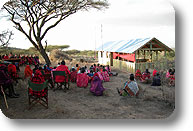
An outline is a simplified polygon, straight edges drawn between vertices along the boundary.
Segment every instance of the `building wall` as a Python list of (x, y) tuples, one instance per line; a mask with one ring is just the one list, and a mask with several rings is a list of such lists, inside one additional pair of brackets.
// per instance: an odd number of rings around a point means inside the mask
[(117, 59), (113, 59), (113, 67), (118, 68), (118, 69), (132, 73), (135, 73), (135, 63), (126, 61), (119, 60)]
[(108, 65), (110, 62), (110, 58), (109, 55), (110, 57), (110, 53), (105, 51), (101, 52), (103, 51), (98, 51), (98, 62), (99, 64)]
[[(126, 61), (119, 60), (117, 59), (113, 59), (113, 67), (114, 67), (121, 70), (131, 72), (129, 73), (134, 73), (135, 71), (135, 63)], [(110, 65), (110, 52), (103, 51), (103, 52), (102, 54), (100, 50), (98, 53), (98, 63), (101, 64), (106, 65)]]

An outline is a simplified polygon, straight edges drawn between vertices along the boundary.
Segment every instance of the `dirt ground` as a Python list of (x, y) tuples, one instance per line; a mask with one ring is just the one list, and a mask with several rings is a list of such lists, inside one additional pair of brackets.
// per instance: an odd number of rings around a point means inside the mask
[[(28, 111), (28, 107), (27, 80), (19, 80), (18, 84), (15, 88), (16, 92), (20, 94), (20, 98), (7, 98), (9, 109), (7, 110), (2, 96), (0, 96), (0, 107), (2, 111), (8, 118), (15, 119), (162, 119), (166, 118), (170, 116), (174, 110), (175, 106), (175, 87), (167, 87), (163, 86), (156, 87), (152, 87), (148, 84), (139, 82), (138, 83), (140, 87), (140, 94), (138, 98), (134, 97), (127, 97), (119, 96), (117, 92), (116, 88), (122, 88), (125, 81), (127, 81), (129, 77), (129, 73), (123, 72), (119, 70), (113, 69), (113, 71), (118, 72), (118, 76), (114, 76), (110, 77), (110, 82), (103, 83), (103, 85), (106, 89), (103, 96), (96, 96), (92, 95), (89, 91), (90, 85), (86, 88), (80, 88), (75, 86), (77, 85), (71, 82), (70, 89), (66, 92), (59, 90), (54, 91), (49, 89), (48, 93), (49, 97), (48, 99), (50, 108), (46, 109), (42, 106), (38, 104)], [(21, 68), (20, 76), (23, 73), (24, 68)]]

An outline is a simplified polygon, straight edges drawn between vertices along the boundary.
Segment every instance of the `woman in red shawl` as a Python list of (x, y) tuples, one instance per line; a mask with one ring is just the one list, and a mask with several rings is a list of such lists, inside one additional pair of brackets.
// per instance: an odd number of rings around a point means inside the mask
[(10, 77), (7, 71), (7, 67), (3, 64), (1, 64), (0, 67), (0, 84), (3, 88), (4, 92), (8, 87), (9, 92), (8, 96), (11, 98), (18, 98), (19, 96), (19, 94), (16, 94), (12, 83), (13, 83), (13, 81)]
[(103, 81), (104, 80), (102, 75), (98, 68), (97, 67), (96, 72), (101, 80)]
[(35, 74), (34, 75), (31, 79), (32, 82), (37, 84), (41, 84), (45, 82), (44, 76), (42, 74), (40, 70), (36, 70)]
[(101, 72), (103, 79), (105, 82), (109, 82), (110, 78), (109, 79), (109, 75), (106, 69), (102, 69), (104, 70)]
[(138, 69), (137, 68), (135, 75), (135, 79), (136, 79), (140, 80), (142, 76), (141, 71)]
[(142, 77), (142, 81), (145, 81), (146, 79), (150, 79), (150, 73), (147, 68), (145, 72), (143, 72)]
[(69, 71), (67, 66), (65, 65), (65, 61), (62, 61), (60, 67), (59, 65), (56, 69), (56, 71), (65, 71), (67, 78), (64, 77), (66, 76), (56, 76), (55, 78), (55, 82), (60, 83), (65, 81), (68, 82), (70, 71)]
[[(37, 84), (41, 84), (45, 82), (44, 76), (42, 74), (40, 70), (36, 70), (35, 74), (34, 75), (31, 79), (32, 82)], [(47, 90), (48, 89), (44, 89), (41, 91), (33, 91), (30, 87), (29, 89), (29, 93), (32, 95), (44, 96), (46, 94)]]
[(156, 75), (157, 71), (155, 68), (153, 72), (153, 77)]
[(72, 82), (76, 82), (77, 76), (77, 70), (76, 72), (75, 68), (72, 68), (72, 72), (70, 74), (70, 81)]
[(9, 64), (8, 67), (8, 71), (12, 79), (16, 80), (19, 76), (18, 76), (16, 68), (15, 63), (11, 63), (13, 64)]
[(6, 54), (3, 59), (9, 59), (9, 56)]
[(175, 69), (174, 69), (170, 72), (169, 79), (169, 86), (175, 86)]
[(84, 66), (82, 69), (81, 67), (81, 73), (77, 74), (77, 82), (76, 80), (77, 84), (77, 87), (82, 87), (86, 88), (88, 86), (88, 82), (89, 78), (85, 72)]
[(24, 72), (25, 76), (25, 78), (30, 77), (31, 79), (33, 71), (32, 70), (29, 65), (27, 65)]

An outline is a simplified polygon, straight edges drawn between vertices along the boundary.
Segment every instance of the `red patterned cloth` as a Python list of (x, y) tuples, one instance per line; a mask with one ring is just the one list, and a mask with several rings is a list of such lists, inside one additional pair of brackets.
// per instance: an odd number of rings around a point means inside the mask
[(129, 81), (125, 83), (124, 88), (130, 96), (138, 96), (139, 92), (139, 89), (137, 83), (134, 81)]
[(94, 72), (96, 72), (96, 66), (94, 66), (93, 71)]
[[(44, 75), (43, 77), (42, 73), (38, 70), (37, 69), (34, 75), (31, 79), (32, 82), (37, 84), (41, 84), (45, 82)], [(40, 97), (41, 96), (45, 96), (47, 93), (47, 89), (43, 89), (42, 91), (33, 91), (30, 87), (29, 89), (29, 94), (39, 96)]]
[(9, 59), (9, 57), (8, 56), (4, 56), (4, 59)]
[(102, 72), (97, 72), (98, 75), (101, 80), (103, 81), (103, 77), (101, 73)]
[(138, 69), (137, 68), (135, 75), (135, 77), (140, 77), (138, 78), (142, 77), (141, 71)]
[(77, 73), (77, 80), (76, 80), (78, 88), (79, 87), (87, 87), (88, 86), (88, 82), (89, 78), (87, 75), (88, 74), (83, 73), (79, 73), (78, 75)]
[(72, 82), (76, 82), (77, 76), (77, 71), (75, 70), (76, 71), (72, 71), (70, 74), (70, 81)]
[(6, 71), (6, 67), (7, 69), (6, 65), (2, 64), (0, 64), (0, 84), (7, 85), (8, 84), (12, 84), (13, 81), (12, 80), (8, 73)]
[(12, 79), (15, 79), (19, 77), (17, 73), (16, 66), (12, 64), (9, 64), (8, 67), (8, 71)]
[(154, 76), (155, 76), (157, 72), (156, 68), (155, 70), (154, 68), (153, 75)]
[(56, 70), (57, 71), (65, 71), (66, 73), (67, 78), (64, 77), (66, 76), (56, 76), (55, 78), (55, 82), (60, 83), (65, 81), (68, 82), (69, 77), (68, 79), (70, 72), (71, 71), (69, 71), (67, 66), (65, 65), (61, 65), (57, 67)]
[(52, 72), (47, 69), (45, 69), (43, 70), (45, 74), (50, 74)]
[(149, 79), (150, 79), (150, 73), (148, 73), (144, 72), (142, 75), (142, 80)]
[(105, 72), (101, 72), (103, 79), (105, 82), (109, 82), (110, 80), (109, 75), (107, 71), (103, 71)]
[(99, 77), (98, 73), (95, 73), (92, 78), (91, 81), (93, 80), (95, 76)]
[(168, 77), (172, 80), (175, 80), (175, 75), (171, 75)]
[(111, 72), (111, 68), (109, 67), (105, 67), (105, 68), (108, 72), (109, 74)]
[(24, 72), (25, 78), (30, 77), (31, 79), (33, 71), (31, 69), (29, 65), (27, 65)]

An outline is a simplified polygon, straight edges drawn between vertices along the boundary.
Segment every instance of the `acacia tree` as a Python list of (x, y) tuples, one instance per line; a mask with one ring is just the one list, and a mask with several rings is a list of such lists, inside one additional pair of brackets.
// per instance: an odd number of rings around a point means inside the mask
[(3, 47), (7, 46), (11, 43), (9, 43), (11, 39), (12, 41), (13, 32), (8, 30), (5, 31), (2, 31), (0, 34), (0, 41), (1, 45), (0, 46)]
[(109, 6), (106, 0), (10, 0), (4, 4), (2, 9), (6, 10), (8, 12), (10, 19), (14, 24), (16, 29), (23, 33), (33, 45), (40, 53), (45, 60), (47, 64), (51, 63), (45, 49), (46, 49), (47, 45), (43, 46), (43, 40), (49, 30), (55, 27), (62, 21), (69, 16), (77, 12), (78, 11), (85, 10), (87, 11), (92, 8), (95, 8), (99, 10), (100, 10)]

